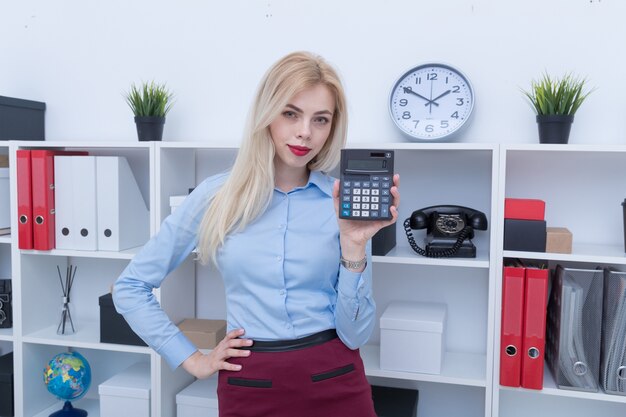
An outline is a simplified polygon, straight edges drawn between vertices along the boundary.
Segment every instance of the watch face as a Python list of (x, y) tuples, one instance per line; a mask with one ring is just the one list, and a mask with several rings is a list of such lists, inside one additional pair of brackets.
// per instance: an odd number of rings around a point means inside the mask
[(472, 88), (467, 78), (459, 71), (447, 65), (439, 64), (426, 64), (415, 67), (404, 74), (395, 84), (390, 95), (389, 105), (391, 116), (396, 125), (406, 134), (416, 139), (425, 140), (434, 140), (446, 138), (455, 133), (465, 124), (471, 115), (474, 104), (474, 96)]

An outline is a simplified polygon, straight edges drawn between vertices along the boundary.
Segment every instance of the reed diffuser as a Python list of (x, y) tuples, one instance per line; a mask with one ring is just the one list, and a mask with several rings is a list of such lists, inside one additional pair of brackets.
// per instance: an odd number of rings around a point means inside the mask
[(61, 311), (61, 316), (57, 330), (57, 334), (62, 335), (68, 335), (76, 333), (71, 313), (72, 309), (72, 306), (70, 302), (70, 295), (76, 273), (77, 267), (70, 265), (67, 267), (66, 272), (65, 279), (63, 279), (59, 266), (57, 264), (57, 269), (63, 295), (63, 303)]

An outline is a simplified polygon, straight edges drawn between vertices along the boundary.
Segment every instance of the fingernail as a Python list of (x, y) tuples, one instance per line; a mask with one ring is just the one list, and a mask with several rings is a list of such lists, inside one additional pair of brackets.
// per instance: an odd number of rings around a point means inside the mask
[(235, 369), (237, 370), (241, 370), (242, 366), (240, 365), (235, 365)]
[(253, 344), (253, 340), (249, 339), (246, 340), (246, 345), (250, 346), (251, 345)]

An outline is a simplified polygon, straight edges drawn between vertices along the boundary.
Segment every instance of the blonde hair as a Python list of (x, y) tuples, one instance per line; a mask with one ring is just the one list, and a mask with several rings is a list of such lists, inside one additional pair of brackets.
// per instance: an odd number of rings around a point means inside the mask
[(328, 139), (321, 150), (308, 165), (308, 169), (327, 172), (334, 168), (339, 161), (341, 148), (345, 146), (347, 131), (347, 113), (344, 90), (336, 71), (320, 57), (307, 52), (296, 52), (288, 55), (277, 62), (267, 71), (260, 84), (249, 114), (243, 140), (236, 159), (227, 180), (212, 199), (203, 217), (199, 230), (198, 259), (205, 264), (210, 260), (214, 261), (217, 251), (229, 233), (241, 230), (265, 211), (270, 201), (274, 188), (274, 160), (275, 150), (269, 130), (270, 123), (279, 116), (292, 97), (305, 89), (321, 84), (326, 86), (334, 95), (335, 105), (331, 129)]

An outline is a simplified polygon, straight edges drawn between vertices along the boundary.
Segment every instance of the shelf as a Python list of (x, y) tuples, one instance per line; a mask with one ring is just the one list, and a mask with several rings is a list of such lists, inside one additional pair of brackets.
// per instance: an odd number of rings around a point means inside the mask
[(478, 249), (477, 258), (429, 258), (418, 255), (411, 248), (404, 246), (399, 247), (397, 246), (384, 256), (373, 256), (372, 260), (377, 263), (403, 264), (422, 265), (432, 265), (454, 267), (468, 267), (489, 269), (489, 260), (486, 250)]
[(468, 386), (486, 387), (486, 379), (485, 372), (486, 356), (483, 354), (479, 354), (456, 352), (446, 352), (441, 374), (429, 374), (384, 370), (380, 369), (380, 348), (376, 345), (365, 345), (360, 351), (365, 367), (365, 371), (368, 376), (389, 378), (405, 380), (421, 381)]
[(13, 341), (13, 328), (0, 328), (0, 341)]
[[(89, 417), (100, 417), (100, 407), (99, 400), (84, 398), (77, 401), (72, 401), (72, 405), (76, 408), (82, 409), (87, 411)], [(36, 414), (32, 417), (49, 417), (51, 413), (55, 412), (63, 408), (64, 402), (57, 401), (55, 404)], [(93, 386), (89, 389), (96, 389), (98, 388)]]
[(27, 334), (23, 336), (23, 341), (27, 343), (31, 343), (61, 346), (69, 346), (79, 348), (94, 349), (123, 352), (150, 354), (151, 349), (145, 346), (125, 345), (121, 344), (103, 343), (100, 342), (99, 323), (95, 322), (78, 323), (76, 333), (72, 335), (56, 335), (56, 325), (52, 326)]
[(502, 150), (511, 151), (551, 152), (595, 152), (599, 153), (606, 152), (610, 153), (617, 152), (626, 152), (626, 146), (617, 144), (616, 145), (604, 144), (600, 145), (592, 144), (536, 144), (511, 144), (501, 145)]
[(607, 402), (626, 403), (626, 396), (605, 394), (600, 388), (600, 392), (589, 392), (564, 389), (559, 389), (556, 384), (550, 371), (546, 365), (544, 372), (543, 390), (530, 390), (522, 388), (516, 388), (503, 386), (499, 386), (501, 390), (535, 393), (539, 395), (545, 395), (572, 398), (585, 399)]
[(72, 257), (98, 258), (105, 259), (125, 259), (130, 260), (144, 247), (142, 246), (137, 247), (118, 252), (110, 251), (89, 251), (71, 250), (55, 249), (48, 251), (26, 250), (21, 250), (21, 254), (34, 255), (63, 256)]
[(6, 243), (11, 244), (12, 242), (11, 234), (6, 234), (8, 235), (0, 235), (0, 243)]
[(508, 251), (504, 251), (503, 256), (509, 258), (514, 258), (533, 259), (559, 261), (582, 262), (605, 264), (613, 264), (626, 265), (626, 255), (623, 245), (607, 245), (585, 244), (574, 244), (571, 254), (536, 252)]

